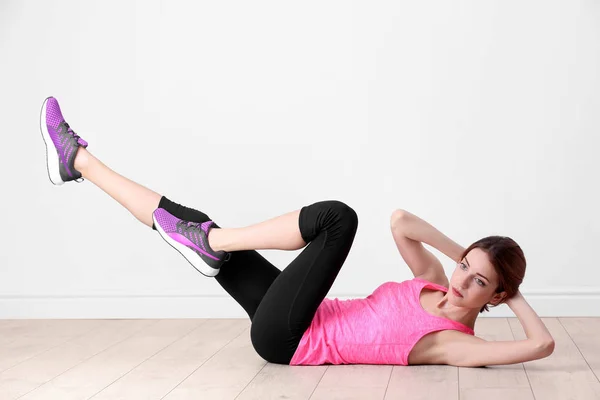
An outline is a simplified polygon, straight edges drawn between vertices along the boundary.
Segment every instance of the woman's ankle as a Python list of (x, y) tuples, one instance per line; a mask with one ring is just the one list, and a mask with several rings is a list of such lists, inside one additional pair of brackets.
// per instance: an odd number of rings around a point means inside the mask
[(211, 228), (207, 237), (209, 247), (214, 251), (219, 251), (224, 250), (219, 239), (221, 239), (221, 232), (222, 234), (221, 228), (218, 228), (214, 227), (212, 228)]
[(87, 168), (89, 161), (89, 152), (84, 147), (80, 146), (79, 146), (77, 150), (77, 151), (74, 162), (74, 167), (77, 171), (82, 172)]

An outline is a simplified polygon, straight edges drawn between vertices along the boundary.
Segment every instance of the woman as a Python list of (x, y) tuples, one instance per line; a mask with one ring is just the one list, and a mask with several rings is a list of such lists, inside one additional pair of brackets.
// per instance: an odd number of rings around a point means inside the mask
[[(515, 363), (544, 357), (552, 353), (553, 340), (542, 322), (517, 291), (525, 272), (525, 261), (522, 251), (509, 237), (486, 237), (465, 250), (431, 226), (406, 211), (398, 210), (393, 213), (391, 224), (394, 238), (402, 255), (416, 277), (401, 283), (387, 281), (364, 299), (337, 300), (325, 298), (337, 276), (352, 246), (358, 224), (357, 213), (343, 202), (335, 200), (322, 201), (245, 228), (220, 228), (206, 213), (183, 206), (116, 173), (87, 151), (88, 143), (73, 131), (63, 117), (56, 98), (50, 97), (43, 102), (39, 125), (46, 145), (49, 178), (55, 185), (88, 179), (125, 207), (140, 221), (158, 232), (163, 239), (179, 252), (203, 275), (214, 278), (247, 312), (252, 322), (250, 334), (252, 343), (258, 354), (268, 362), (293, 365), (348, 364), (446, 364), (460, 366), (477, 366)], [(505, 342), (488, 342), (474, 336), (474, 324), (478, 313), (505, 301), (516, 313), (529, 336), (528, 340)], [(295, 250), (306, 247), (282, 272), (254, 250), (260, 249)], [(449, 282), (439, 261), (419, 243), (428, 242), (459, 263), (452, 276), (453, 290), (448, 291)]]

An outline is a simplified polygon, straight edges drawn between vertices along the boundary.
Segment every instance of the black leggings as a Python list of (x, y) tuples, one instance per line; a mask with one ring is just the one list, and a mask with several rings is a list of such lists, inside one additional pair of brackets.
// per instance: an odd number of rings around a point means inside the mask
[[(305, 331), (310, 325), (317, 309), (332, 286), (349, 252), (355, 236), (358, 224), (357, 213), (345, 203), (335, 200), (326, 200), (302, 207), (299, 216), (299, 230), (304, 241), (309, 244), (282, 272), (255, 250), (233, 251), (229, 261), (224, 264), (214, 279), (238, 302), (249, 315), (251, 322), (250, 340), (258, 354), (268, 362), (280, 364), (289, 364)], [(197, 222), (203, 222), (211, 219), (207, 215), (199, 211), (175, 203), (163, 196), (160, 201), (159, 206), (180, 219)]]

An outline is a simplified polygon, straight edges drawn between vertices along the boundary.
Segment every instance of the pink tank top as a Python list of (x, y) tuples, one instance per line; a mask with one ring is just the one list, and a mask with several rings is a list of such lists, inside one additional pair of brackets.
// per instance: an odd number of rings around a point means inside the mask
[(356, 364), (381, 364), (408, 365), (408, 357), (412, 349), (419, 340), (428, 333), (443, 330), (455, 330), (474, 335), (474, 331), (464, 324), (445, 318), (433, 315), (423, 309), (419, 300), (420, 293), (425, 286), (447, 292), (447, 287), (419, 278), (414, 278), (400, 283), (391, 281), (383, 283), (370, 295), (365, 298), (342, 300), (325, 298), (318, 308), (310, 325), (304, 333), (289, 365)]

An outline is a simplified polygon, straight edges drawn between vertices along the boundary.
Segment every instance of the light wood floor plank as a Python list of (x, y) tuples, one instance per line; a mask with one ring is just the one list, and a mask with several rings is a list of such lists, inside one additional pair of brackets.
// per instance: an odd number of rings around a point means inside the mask
[[(460, 399), (479, 399), (482, 394), (486, 394), (486, 398), (498, 396), (502, 393), (511, 393), (511, 400), (520, 399), (535, 400), (523, 365), (523, 363), (506, 365), (492, 365), (484, 367), (470, 368), (458, 368), (460, 392)], [(509, 322), (506, 318), (480, 318), (476, 320), (475, 335), (489, 341), (513, 341), (514, 337)]]
[(514, 387), (516, 388), (472, 388), (465, 390), (461, 390), (460, 400), (483, 400), (481, 399), (490, 400), (531, 400), (535, 399), (530, 388)]
[(13, 335), (16, 338), (23, 336), (42, 336), (44, 335), (58, 332), (67, 333), (69, 329), (76, 329), (77, 326), (89, 326), (90, 323), (95, 324), (101, 323), (103, 321), (87, 319), (8, 319), (4, 320), (0, 320), (0, 336), (9, 336)]
[(20, 324), (14, 325), (10, 331), (6, 335), (12, 336), (15, 340), (5, 342), (4, 344), (0, 345), (0, 373), (24, 361), (76, 337), (85, 334), (95, 327), (102, 324), (102, 321), (96, 320), (31, 320), (31, 326), (24, 324)]
[[(559, 400), (572, 399), (578, 399), (595, 400), (600, 399), (600, 383), (570, 337), (557, 318), (541, 318), (555, 340), (555, 349), (552, 355), (545, 358), (524, 363), (525, 368), (532, 389), (536, 399), (555, 399)], [(516, 340), (521, 340), (526, 338), (525, 332), (517, 318), (508, 318)]]
[(600, 318), (559, 318), (559, 320), (569, 335), (576, 345), (591, 369), (595, 373), (596, 378), (600, 380)]
[(389, 365), (381, 365), (349, 364), (347, 365), (329, 365), (317, 387), (310, 399), (311, 400), (344, 399), (353, 400), (372, 399), (384, 399), (392, 371), (393, 366)]
[(120, 341), (125, 339), (152, 323), (156, 323), (156, 320), (103, 320), (101, 325), (96, 327), (86, 334), (82, 335), (27, 360), (7, 370), (0, 374), (0, 399), (15, 399), (31, 391), (80, 363)]
[(399, 365), (393, 367), (390, 380), (385, 397), (386, 400), (408, 398), (406, 399), (424, 400), (433, 399), (458, 400), (458, 374), (457, 367), (445, 365), (411, 365), (405, 366)]
[(200, 324), (201, 320), (187, 319), (168, 319), (161, 320), (127, 339), (98, 354), (37, 388), (21, 398), (25, 400), (38, 399), (42, 400), (55, 399), (65, 400), (74, 399), (87, 399), (106, 387), (159, 351), (190, 332)]
[(208, 319), (187, 335), (154, 355), (93, 397), (94, 400), (111, 400), (122, 399), (126, 400), (149, 399), (159, 399), (163, 397), (183, 381), (224, 346), (248, 328), (250, 320), (236, 319)]
[(257, 375), (267, 363), (255, 352), (250, 339), (250, 321), (248, 320), (248, 327), (241, 334), (232, 340), (203, 364), (171, 392), (163, 398), (167, 400), (182, 399), (235, 399)]
[(16, 319), (7, 319), (3, 320), (0, 320), (0, 347), (4, 346), (26, 335), (27, 332), (38, 331), (35, 327), (53, 320), (43, 319), (34, 320)]
[(316, 366), (317, 368), (302, 366), (291, 366), (267, 363), (238, 396), (235, 400), (264, 399), (283, 399), (305, 400), (309, 398), (319, 382), (328, 366)]

